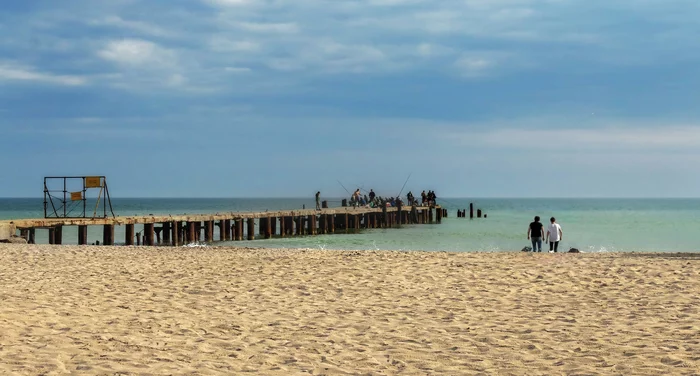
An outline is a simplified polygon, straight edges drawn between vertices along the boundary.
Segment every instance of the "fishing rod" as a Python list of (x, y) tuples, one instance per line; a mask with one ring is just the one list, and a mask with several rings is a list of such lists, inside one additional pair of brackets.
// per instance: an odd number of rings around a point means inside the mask
[(338, 179), (337, 181), (343, 188), (348, 194), (349, 195), (351, 195), (352, 197), (352, 195), (346, 188)]
[(365, 184), (359, 185), (358, 183), (356, 186), (360, 187), (358, 188), (359, 190), (365, 192), (363, 193), (369, 194), (369, 191), (365, 189), (364, 188)]
[(403, 185), (400, 192), (399, 193), (397, 197), (401, 197), (401, 193), (402, 193), (412, 174), (412, 172), (411, 172)]

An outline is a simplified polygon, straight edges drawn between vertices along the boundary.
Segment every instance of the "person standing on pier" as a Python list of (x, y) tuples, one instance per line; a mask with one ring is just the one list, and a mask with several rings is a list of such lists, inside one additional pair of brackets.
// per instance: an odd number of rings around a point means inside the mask
[(374, 200), (374, 199), (376, 196), (376, 194), (372, 191), (374, 190), (370, 189), (369, 196), (369, 202), (375, 201)]
[(542, 241), (544, 229), (543, 225), (540, 221), (540, 216), (534, 216), (534, 222), (531, 222), (529, 226), (527, 235), (529, 240), (531, 240), (532, 244), (532, 252), (542, 252)]
[(318, 192), (315, 195), (316, 206), (316, 210), (321, 210), (320, 199), (320, 191), (316, 191)]
[(557, 252), (559, 242), (562, 240), (563, 236), (561, 226), (557, 223), (555, 218), (551, 216), (550, 222), (551, 222), (548, 228), (547, 236), (549, 240), (550, 249), (549, 253)]

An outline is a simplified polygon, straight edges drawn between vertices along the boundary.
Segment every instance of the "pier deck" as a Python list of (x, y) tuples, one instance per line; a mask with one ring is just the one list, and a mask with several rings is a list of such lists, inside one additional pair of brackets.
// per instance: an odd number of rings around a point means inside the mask
[[(54, 218), (20, 219), (0, 221), (0, 227), (7, 228), (14, 234), (19, 231), (19, 235), (30, 243), (35, 243), (35, 230), (40, 229), (48, 230), (48, 244), (62, 244), (63, 227), (78, 226), (78, 244), (88, 244), (87, 233), (87, 226), (103, 226), (102, 245), (114, 245), (114, 226), (126, 226), (124, 245), (178, 245), (201, 241), (208, 242), (221, 241), (254, 240), (256, 236), (256, 225), (261, 238), (325, 234), (332, 234), (337, 230), (348, 232), (372, 228), (390, 228), (405, 224), (419, 224), (440, 223), (445, 211), (439, 206), (406, 206), (384, 208), (350, 207), (326, 208), (319, 210), (308, 209), (253, 212), (225, 212), (200, 214), (126, 216), (95, 218)], [(135, 231), (135, 225), (144, 226), (142, 231)]]

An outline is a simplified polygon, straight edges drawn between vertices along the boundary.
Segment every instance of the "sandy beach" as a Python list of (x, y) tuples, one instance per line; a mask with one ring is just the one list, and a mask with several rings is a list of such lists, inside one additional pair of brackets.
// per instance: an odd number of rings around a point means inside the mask
[(555, 254), (284, 250), (225, 248), (166, 248), (0, 245), (0, 374), (130, 374), (389, 375), (700, 375), (700, 254)]

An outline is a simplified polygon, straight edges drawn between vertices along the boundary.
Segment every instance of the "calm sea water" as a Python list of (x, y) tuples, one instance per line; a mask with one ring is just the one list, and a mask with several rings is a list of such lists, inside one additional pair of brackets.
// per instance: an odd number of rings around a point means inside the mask
[[(229, 243), (242, 246), (372, 250), (379, 249), (405, 250), (486, 251), (517, 251), (529, 245), (526, 235), (527, 226), (537, 214), (545, 221), (554, 215), (563, 228), (564, 240), (559, 246), (565, 250), (574, 247), (586, 252), (639, 251), (674, 252), (700, 251), (700, 199), (483, 199), (449, 198), (439, 199), (439, 203), (449, 210), (449, 216), (439, 225), (410, 225), (397, 229), (365, 230), (358, 234), (342, 234)], [(314, 206), (314, 199), (240, 199), (111, 199), (115, 214), (119, 216), (157, 214), (210, 213), (236, 211), (255, 211), (310, 208)], [(0, 219), (43, 218), (43, 199), (0, 199)], [(470, 202), (488, 214), (488, 219), (472, 219), (456, 218), (457, 209), (468, 208)], [(77, 243), (77, 228), (64, 228), (63, 244)], [(102, 240), (101, 226), (91, 226), (89, 230), (89, 241)], [(37, 230), (37, 243), (46, 243), (46, 230)], [(124, 229), (118, 228), (115, 235), (118, 241), (123, 239)], [(332, 199), (330, 206), (339, 205), (339, 199)], [(87, 208), (90, 216), (94, 208), (94, 202)]]

